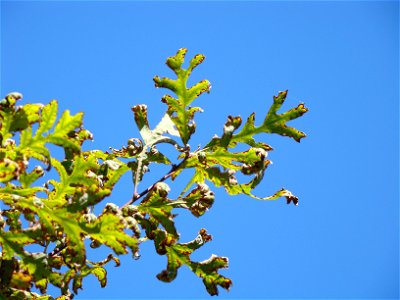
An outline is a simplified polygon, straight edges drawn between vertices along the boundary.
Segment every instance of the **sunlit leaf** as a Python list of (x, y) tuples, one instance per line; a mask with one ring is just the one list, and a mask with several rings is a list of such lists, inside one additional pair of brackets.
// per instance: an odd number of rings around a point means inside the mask
[(214, 201), (214, 194), (209, 188), (206, 184), (197, 184), (196, 188), (195, 188), (187, 195), (179, 200), (183, 203), (178, 206), (183, 207), (189, 209), (194, 216), (199, 217), (203, 215), (208, 209), (210, 209)]
[(75, 115), (71, 116), (69, 111), (67, 110), (65, 111), (64, 111), (60, 119), (56, 125), (54, 129), (54, 133), (59, 136), (65, 135), (76, 128), (80, 127), (82, 123), (83, 113), (79, 113)]
[[(255, 113), (251, 114), (241, 129), (242, 121), (239, 116), (235, 117), (229, 116), (227, 121), (224, 127), (222, 137), (215, 136), (204, 148), (197, 151), (184, 161), (184, 168), (195, 168), (195, 173), (184, 190), (185, 191), (194, 183), (204, 184), (206, 180), (210, 181), (217, 187), (223, 186), (230, 195), (245, 194), (257, 199), (264, 200), (274, 200), (283, 195), (288, 199), (287, 203), (292, 202), (297, 205), (297, 197), (293, 196), (288, 190), (281, 189), (286, 192), (278, 192), (271, 196), (263, 197), (256, 196), (251, 192), (263, 179), (266, 168), (270, 164), (270, 160), (266, 159), (268, 152), (272, 150), (272, 147), (262, 142), (256, 141), (255, 136), (261, 133), (275, 133), (291, 137), (298, 141), (306, 135), (294, 128), (286, 126), (286, 122), (299, 117), (308, 111), (303, 104), (282, 114), (276, 113), (286, 98), (287, 90), (274, 97), (274, 101), (263, 123), (259, 126), (255, 126)], [(254, 177), (246, 183), (239, 183), (235, 174), (239, 171), (245, 175)], [(239, 143), (247, 144), (250, 148), (248, 150), (240, 152), (234, 152), (229, 149), (234, 147)], [(179, 175), (183, 168), (173, 175), (173, 178)]]
[(91, 273), (95, 275), (100, 283), (101, 287), (105, 287), (107, 283), (107, 279), (106, 274), (107, 276), (107, 272), (104, 268), (100, 267), (96, 267), (91, 270)]
[(209, 92), (211, 88), (211, 84), (208, 80), (204, 80), (189, 88), (187, 86), (187, 80), (193, 69), (204, 60), (204, 55), (198, 54), (189, 62), (189, 66), (186, 70), (182, 68), (187, 49), (183, 48), (178, 50), (175, 56), (168, 58), (166, 63), (174, 72), (177, 76), (176, 81), (165, 77), (161, 78), (157, 76), (154, 77), (155, 86), (168, 89), (177, 95), (177, 99), (167, 94), (162, 98), (162, 102), (166, 103), (168, 106), (167, 112), (175, 125), (184, 144), (187, 144), (191, 135), (195, 132), (196, 125), (193, 119), (195, 112), (202, 111), (200, 107), (189, 107), (193, 100), (205, 92)]
[(40, 117), (40, 111), (43, 105), (39, 104), (27, 104), (22, 107), (16, 110), (15, 114), (14, 114), (12, 123), (10, 127), (10, 131), (21, 131), (25, 129), (29, 126), (39, 121)]
[(157, 279), (167, 282), (169, 282), (175, 279), (179, 268), (185, 265), (191, 269), (197, 276), (203, 278), (203, 282), (207, 290), (210, 295), (217, 295), (218, 291), (217, 286), (221, 286), (223, 288), (228, 290), (232, 284), (231, 280), (218, 273), (219, 269), (228, 267), (228, 259), (224, 257), (220, 257), (213, 255), (207, 260), (200, 262), (195, 262), (190, 259), (190, 255), (197, 249), (210, 240), (211, 240), (211, 236), (203, 228), (199, 233), (195, 240), (185, 244), (173, 243), (170, 245), (166, 245), (166, 255), (168, 259), (167, 268), (157, 275)]
[(158, 183), (154, 189), (146, 197), (140, 204), (138, 207), (139, 212), (146, 214), (146, 213), (156, 220), (165, 228), (167, 232), (175, 236), (178, 235), (176, 230), (171, 212), (173, 208), (173, 201), (169, 200), (167, 197), (169, 191), (169, 187), (163, 183)]
[(119, 216), (110, 212), (111, 211), (106, 211), (100, 215), (95, 222), (85, 224), (81, 222), (81, 226), (85, 231), (91, 238), (98, 241), (102, 244), (106, 245), (113, 249), (116, 254), (124, 254), (128, 252), (126, 247), (129, 247), (134, 254), (138, 249), (138, 244), (137, 239), (126, 234), (123, 230), (125, 226), (123, 219)]
[(56, 120), (58, 109), (58, 105), (57, 101), (54, 100), (50, 102), (50, 103), (43, 107), (41, 115), (42, 115), (40, 125), (36, 133), (37, 135), (41, 135), (41, 134), (50, 130), (53, 126)]

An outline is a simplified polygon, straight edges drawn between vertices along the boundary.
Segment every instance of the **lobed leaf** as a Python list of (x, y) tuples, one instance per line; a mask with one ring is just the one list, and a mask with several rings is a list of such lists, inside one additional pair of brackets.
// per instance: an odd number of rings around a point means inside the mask
[(138, 207), (138, 211), (143, 214), (148, 214), (155, 220), (163, 226), (167, 232), (175, 237), (179, 236), (176, 230), (171, 212), (173, 208), (173, 201), (169, 200), (167, 197), (169, 191), (169, 187), (165, 183), (157, 183), (153, 190), (149, 193), (147, 195)]
[(40, 110), (42, 109), (42, 105), (40, 104), (27, 104), (25, 105), (17, 108), (14, 113), (13, 116), (12, 122), (9, 129), (11, 132), (16, 131), (21, 131), (27, 128), (33, 124), (39, 121), (40, 117)]
[(42, 133), (49, 131), (53, 126), (56, 120), (57, 115), (58, 111), (58, 105), (57, 101), (53, 100), (48, 104), (43, 107), (41, 115), (41, 121), (38, 129), (36, 133), (37, 136), (42, 135)]
[(198, 54), (190, 61), (188, 69), (183, 69), (182, 67), (187, 50), (187, 49), (181, 47), (176, 54), (176, 55), (167, 59), (166, 63), (174, 72), (177, 76), (177, 80), (173, 80), (166, 77), (161, 78), (157, 76), (153, 78), (156, 87), (166, 88), (177, 94), (177, 99), (167, 94), (162, 98), (162, 102), (166, 103), (168, 107), (167, 113), (175, 125), (184, 144), (186, 145), (195, 130), (196, 126), (193, 118), (196, 111), (203, 111), (198, 107), (189, 107), (193, 100), (205, 92), (209, 92), (211, 88), (211, 83), (207, 80), (203, 80), (188, 89), (187, 84), (187, 80), (193, 69), (205, 59), (204, 55)]
[[(229, 195), (245, 194), (260, 200), (274, 200), (282, 196), (287, 197), (287, 203), (298, 203), (297, 197), (293, 196), (290, 192), (284, 189), (275, 193), (274, 195), (265, 197), (259, 197), (252, 194), (252, 190), (260, 183), (268, 166), (271, 162), (266, 159), (268, 152), (272, 150), (272, 147), (264, 143), (256, 141), (255, 135), (262, 133), (276, 133), (290, 137), (298, 141), (306, 135), (292, 127), (287, 127), (286, 122), (294, 119), (304, 114), (307, 110), (303, 104), (282, 114), (277, 114), (277, 111), (283, 103), (287, 94), (287, 90), (274, 97), (274, 101), (269, 111), (262, 124), (258, 126), (255, 125), (255, 113), (251, 114), (241, 129), (242, 121), (239, 116), (235, 117), (229, 116), (227, 121), (224, 126), (222, 137), (215, 136), (204, 148), (191, 153), (184, 163), (183, 167), (174, 174), (173, 178), (179, 175), (182, 169), (187, 168), (194, 168), (196, 171), (184, 190), (184, 193), (193, 183), (204, 184), (206, 180), (210, 181), (217, 187), (223, 186)], [(235, 174), (238, 171), (245, 175), (252, 176), (252, 179), (246, 183), (239, 184)], [(234, 147), (239, 143), (243, 143), (251, 146), (248, 150), (240, 152), (234, 152), (229, 149)]]
[(231, 280), (218, 273), (218, 270), (222, 268), (227, 268), (228, 264), (228, 259), (224, 257), (220, 257), (213, 255), (207, 260), (200, 262), (195, 262), (190, 259), (190, 255), (197, 249), (213, 238), (204, 229), (201, 229), (198, 236), (191, 242), (183, 244), (174, 242), (165, 244), (166, 254), (168, 261), (167, 268), (157, 275), (158, 279), (165, 282), (170, 282), (176, 278), (178, 270), (180, 267), (185, 265), (199, 277), (203, 278), (203, 282), (207, 290), (210, 295), (218, 295), (218, 286), (228, 290), (232, 284)]
[(273, 103), (268, 112), (262, 124), (259, 126), (254, 126), (255, 115), (253, 114), (248, 118), (246, 123), (240, 132), (234, 135), (231, 140), (231, 143), (243, 142), (248, 143), (253, 141), (253, 135), (261, 133), (275, 133), (293, 138), (298, 142), (306, 136), (304, 133), (292, 127), (287, 126), (286, 123), (299, 117), (309, 110), (302, 103), (286, 112), (281, 114), (276, 113), (284, 102), (287, 96), (288, 91), (286, 90), (273, 97)]
[(60, 119), (56, 125), (54, 129), (54, 134), (58, 136), (64, 136), (75, 129), (80, 127), (82, 124), (83, 113), (78, 113), (72, 116), (70, 114), (69, 110), (65, 110), (67, 111), (64, 111)]
[(132, 253), (136, 253), (138, 250), (138, 243), (137, 238), (130, 236), (124, 232), (126, 225), (122, 217), (113, 213), (109, 210), (106, 209), (94, 222), (90, 223), (85, 223), (83, 222), (79, 224), (84, 230), (92, 239), (113, 249), (116, 254), (124, 254), (128, 252), (126, 247), (131, 249)]

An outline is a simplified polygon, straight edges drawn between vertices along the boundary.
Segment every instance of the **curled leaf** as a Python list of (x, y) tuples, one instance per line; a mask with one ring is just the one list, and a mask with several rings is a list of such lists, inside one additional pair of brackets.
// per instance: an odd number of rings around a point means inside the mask
[(224, 276), (218, 273), (219, 269), (226, 268), (228, 267), (228, 259), (225, 257), (219, 257), (213, 254), (209, 259), (199, 262), (195, 262), (190, 259), (190, 255), (197, 249), (212, 239), (205, 229), (201, 229), (198, 236), (193, 241), (184, 244), (174, 243), (166, 246), (166, 255), (168, 259), (167, 268), (157, 275), (158, 279), (165, 282), (169, 282), (175, 279), (179, 268), (184, 265), (188, 267), (199, 277), (203, 278), (203, 282), (207, 290), (210, 295), (218, 295), (218, 286), (228, 290), (232, 286), (232, 281)]
[(183, 207), (189, 209), (194, 216), (199, 217), (203, 215), (208, 209), (210, 209), (214, 201), (214, 194), (205, 183), (199, 184), (187, 195), (183, 199), (177, 200), (183, 204), (179, 204), (179, 207)]

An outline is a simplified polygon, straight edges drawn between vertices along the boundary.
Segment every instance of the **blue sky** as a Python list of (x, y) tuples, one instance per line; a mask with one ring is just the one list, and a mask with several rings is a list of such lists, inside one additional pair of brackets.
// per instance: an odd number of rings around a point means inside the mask
[[(230, 257), (230, 267), (222, 273), (233, 279), (234, 285), (229, 293), (221, 291), (219, 298), (397, 298), (399, 294), (399, 88), (399, 5), (397, 1), (269, 2), (265, 1), (173, 2), (94, 1), (44, 2), (1, 1), (1, 97), (14, 90), (24, 94), (23, 103), (58, 100), (61, 108), (85, 112), (84, 124), (95, 136), (94, 142), (87, 148), (107, 150), (109, 146), (120, 147), (130, 138), (138, 136), (130, 107), (144, 102), (148, 106), (150, 122), (154, 126), (166, 110), (160, 99), (166, 91), (154, 89), (153, 75), (173, 76), (163, 61), (182, 47), (189, 48), (188, 57), (200, 53), (206, 54), (206, 60), (192, 75), (193, 83), (207, 77), (213, 85), (211, 93), (200, 97), (196, 103), (206, 111), (197, 118), (197, 131), (191, 146), (205, 145), (215, 133), (219, 134), (228, 114), (246, 117), (254, 111), (260, 122), (278, 91), (289, 89), (285, 110), (304, 102), (311, 111), (291, 124), (309, 135), (300, 144), (283, 137), (266, 135), (260, 138), (275, 148), (269, 157), (274, 163), (268, 170), (263, 183), (255, 193), (267, 196), (283, 186), (301, 198), (299, 207), (287, 206), (282, 199), (276, 202), (262, 202), (243, 196), (230, 197), (217, 188), (215, 205), (204, 217), (195, 220), (185, 215), (177, 216), (182, 240), (191, 240), (203, 226), (215, 237), (194, 258), (205, 259), (212, 253)], [(88, 279), (76, 299), (181, 298), (209, 298), (200, 280), (185, 269), (180, 270), (178, 278), (171, 284), (160, 283), (154, 276), (166, 266), (165, 258), (157, 255), (150, 243), (142, 246), (140, 261), (132, 261), (128, 256), (123, 258), (121, 268), (109, 267), (109, 283), (103, 290), (94, 279)], [(122, 205), (131, 194), (130, 178), (123, 178), (110, 200)], [(142, 185), (152, 182), (166, 171), (156, 167)]]

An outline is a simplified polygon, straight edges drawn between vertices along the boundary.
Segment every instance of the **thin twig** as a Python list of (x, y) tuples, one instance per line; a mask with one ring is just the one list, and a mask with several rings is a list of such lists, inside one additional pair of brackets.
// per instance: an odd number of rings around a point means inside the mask
[(59, 253), (66, 248), (67, 248), (67, 243), (62, 243), (62, 244), (55, 248), (52, 252), (48, 254), (49, 257), (53, 257)]
[(137, 162), (138, 162), (137, 169), (135, 173), (134, 184), (134, 192), (132, 198), (135, 198), (137, 195), (137, 190), (139, 183), (139, 177), (141, 172), (142, 164), (142, 159), (138, 159)]
[(152, 190), (153, 190), (156, 185), (157, 184), (164, 181), (170, 177), (184, 164), (188, 157), (188, 155), (177, 165), (173, 165), (170, 171), (165, 175), (146, 189), (140, 193), (138, 194), (134, 193), (133, 197), (126, 203), (121, 207), (123, 208), (127, 206), (130, 205), (148, 193)]

